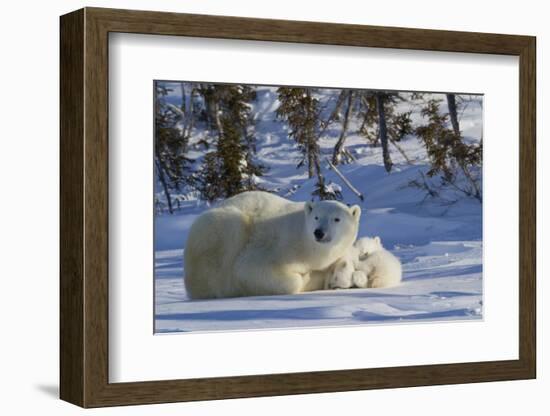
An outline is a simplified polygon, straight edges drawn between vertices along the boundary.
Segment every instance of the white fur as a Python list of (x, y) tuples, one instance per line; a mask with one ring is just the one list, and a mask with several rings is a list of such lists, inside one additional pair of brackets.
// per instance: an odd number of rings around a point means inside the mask
[(332, 268), (329, 274), (329, 278), (326, 281), (325, 285), (325, 289), (345, 289), (349, 288), (353, 286), (353, 280), (354, 266), (352, 261), (344, 255), (344, 258), (337, 261)]
[(400, 261), (391, 253), (384, 249), (379, 236), (372, 238), (365, 237), (357, 240), (344, 256), (335, 262), (333, 266), (328, 269), (324, 272), (325, 284), (324, 289), (345, 289), (354, 287), (363, 288), (383, 288), (395, 286), (400, 283), (402, 274)]
[(368, 286), (368, 278), (366, 274), (363, 271), (359, 270), (355, 270), (352, 274), (352, 281), (354, 286), (359, 288), (363, 288)]
[[(295, 203), (269, 193), (256, 191), (242, 193), (226, 200), (217, 207), (202, 214), (192, 225), (184, 252), (185, 285), (190, 298), (213, 298), (260, 295), (291, 294), (313, 289), (319, 282), (309, 282), (315, 271), (326, 269), (349, 250), (356, 238), (361, 210), (358, 206), (348, 207), (335, 201)], [(317, 228), (324, 232), (320, 240), (314, 234)]]
[(367, 286), (356, 285), (359, 287), (380, 288), (392, 287), (400, 284), (402, 277), (402, 268), (399, 259), (383, 247), (380, 237), (370, 238), (365, 237), (358, 240), (353, 246), (359, 251), (359, 257), (358, 261), (355, 265), (356, 269), (363, 272), (367, 277)]

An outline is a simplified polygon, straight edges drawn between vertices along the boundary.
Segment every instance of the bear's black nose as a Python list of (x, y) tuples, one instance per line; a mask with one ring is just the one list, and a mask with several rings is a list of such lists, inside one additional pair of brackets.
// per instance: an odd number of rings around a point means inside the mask
[(320, 229), (316, 229), (314, 232), (314, 237), (315, 235), (316, 239), (321, 240), (325, 235), (325, 233)]

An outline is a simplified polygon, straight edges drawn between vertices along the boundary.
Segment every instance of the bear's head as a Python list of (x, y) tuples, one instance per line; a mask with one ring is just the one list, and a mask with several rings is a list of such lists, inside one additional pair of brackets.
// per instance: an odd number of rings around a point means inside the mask
[(364, 237), (357, 240), (354, 244), (354, 246), (357, 250), (359, 255), (359, 259), (361, 260), (365, 258), (370, 254), (383, 249), (383, 245), (379, 236), (373, 237), (375, 238)]
[(329, 244), (334, 246), (342, 244), (351, 246), (352, 242), (356, 239), (361, 211), (360, 207), (356, 205), (349, 207), (337, 201), (322, 201), (318, 202), (308, 202), (305, 204), (306, 230), (307, 236), (313, 240), (316, 244)]

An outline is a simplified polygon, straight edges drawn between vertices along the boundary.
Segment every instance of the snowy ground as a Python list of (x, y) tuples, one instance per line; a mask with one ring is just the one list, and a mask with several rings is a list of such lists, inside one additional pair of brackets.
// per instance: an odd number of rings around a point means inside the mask
[(405, 280), (400, 287), (389, 289), (360, 289), (315, 291), (297, 295), (236, 298), (220, 300), (182, 301), (185, 297), (181, 276), (182, 271), (181, 250), (165, 251), (157, 255), (156, 263), (159, 271), (157, 279), (157, 303), (156, 332), (227, 330), (348, 325), (355, 324), (398, 322), (425, 320), (455, 320), (480, 319), (482, 309), (481, 242), (438, 242), (419, 247), (402, 249), (397, 252), (404, 263)]
[[(469, 320), (482, 318), (482, 205), (475, 199), (462, 197), (450, 191), (440, 199), (425, 199), (425, 192), (408, 185), (428, 168), (424, 151), (413, 135), (400, 144), (415, 164), (411, 165), (392, 147), (393, 171), (387, 175), (382, 165), (381, 149), (367, 144), (364, 138), (356, 133), (357, 126), (350, 126), (350, 135), (345, 145), (358, 160), (353, 164), (341, 166), (342, 173), (366, 196), (363, 204), (344, 186), (332, 171), (326, 170), (326, 180), (342, 187), (344, 202), (352, 204), (361, 203), (362, 213), (359, 236), (380, 236), (386, 248), (390, 249), (403, 263), (404, 278), (401, 286), (390, 289), (357, 289), (320, 291), (288, 296), (273, 296), (193, 301), (187, 299), (183, 283), (182, 255), (189, 228), (195, 218), (208, 208), (207, 204), (187, 195), (176, 215), (162, 214), (155, 218), (155, 332), (209, 331), (388, 323), (412, 321)], [(303, 169), (296, 170), (297, 148), (279, 123), (273, 123), (273, 112), (277, 105), (273, 89), (265, 87), (258, 92), (258, 104), (254, 108), (259, 160), (271, 169), (260, 179), (263, 187), (294, 201), (310, 200), (315, 180), (308, 180)], [(474, 101), (461, 114), (461, 128), (467, 140), (478, 140), (481, 135), (481, 105)], [(334, 144), (334, 137), (329, 130), (320, 147), (328, 155)], [(419, 108), (412, 106), (414, 121), (419, 121)]]

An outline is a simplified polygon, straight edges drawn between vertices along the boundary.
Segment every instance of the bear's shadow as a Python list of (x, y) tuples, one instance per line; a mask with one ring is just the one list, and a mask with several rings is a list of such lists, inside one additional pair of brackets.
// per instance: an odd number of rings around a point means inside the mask
[(205, 320), (230, 321), (266, 319), (293, 320), (297, 319), (304, 320), (335, 319), (334, 317), (324, 316), (325, 307), (301, 307), (303, 308), (285, 309), (269, 309), (247, 310), (248, 309), (211, 311), (187, 313), (174, 313), (157, 315), (157, 320), (182, 320), (186, 321), (193, 320)]

